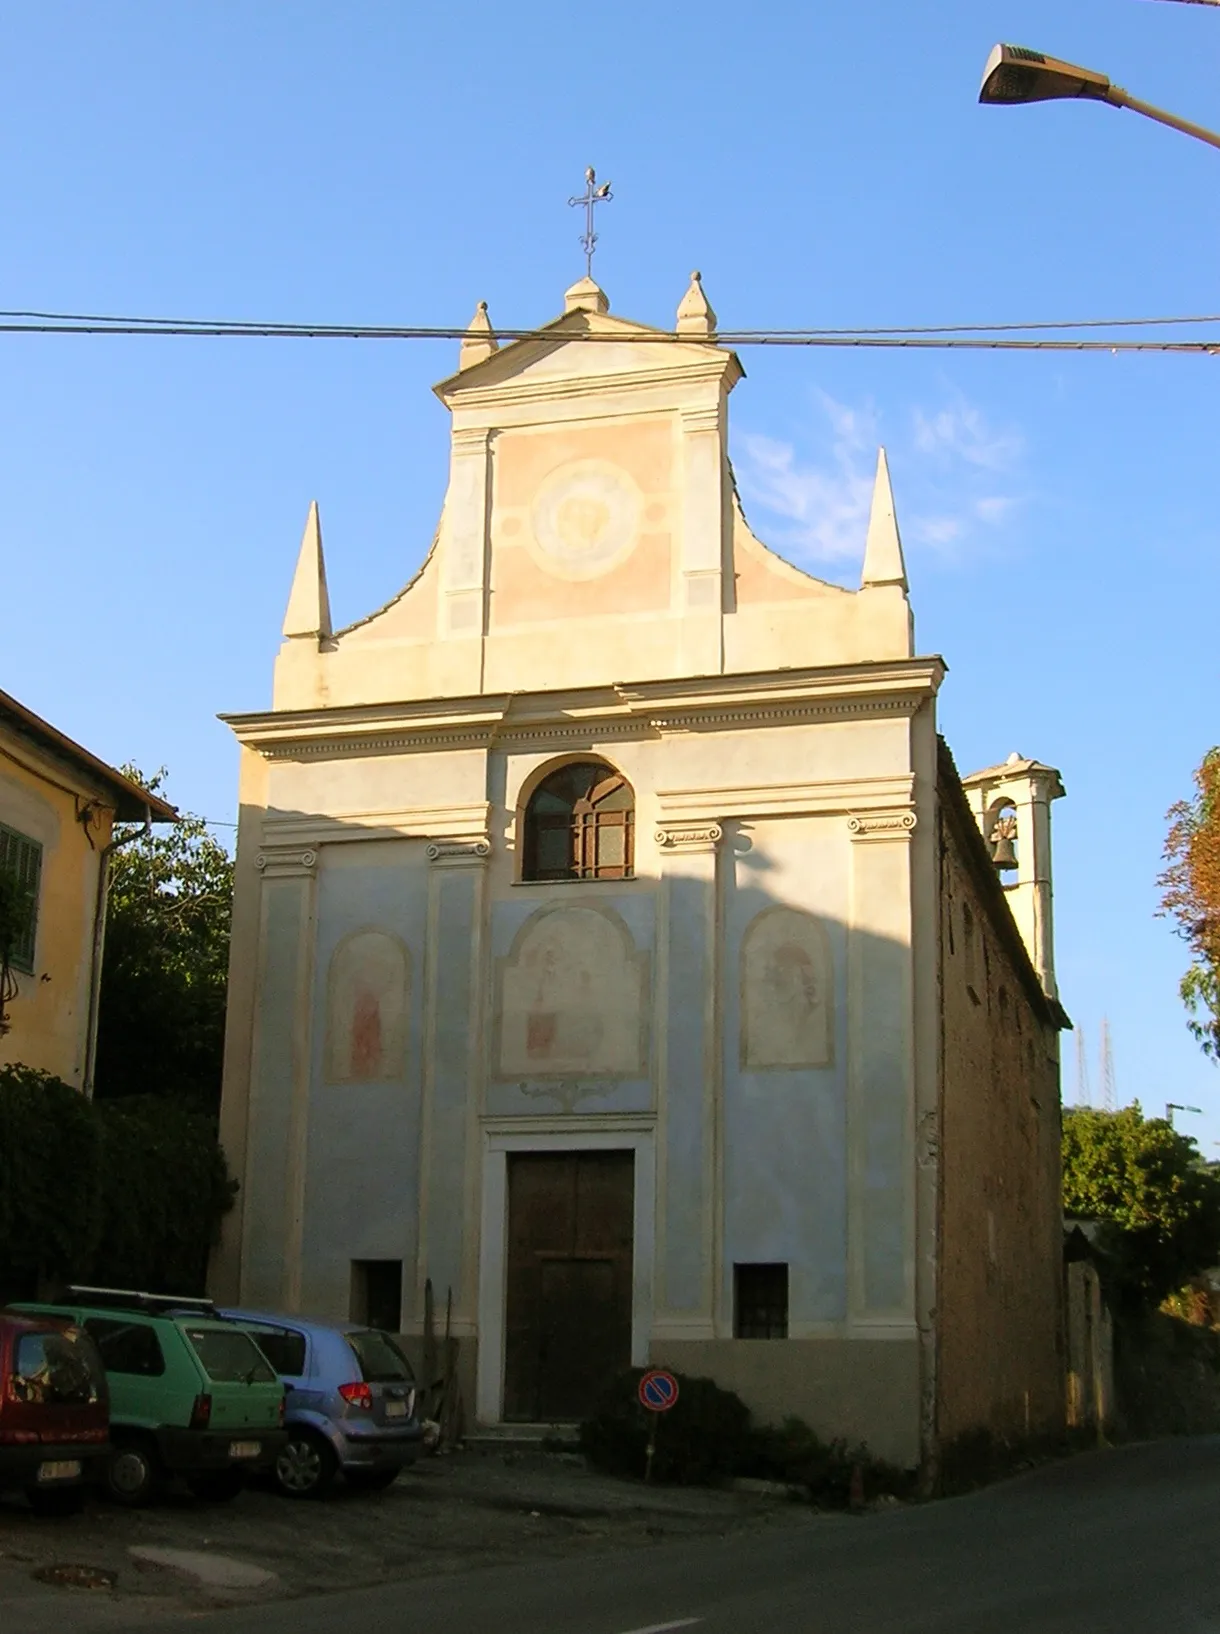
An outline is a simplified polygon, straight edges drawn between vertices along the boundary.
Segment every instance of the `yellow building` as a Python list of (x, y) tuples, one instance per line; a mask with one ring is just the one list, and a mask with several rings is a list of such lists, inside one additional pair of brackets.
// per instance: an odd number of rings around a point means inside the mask
[(112, 833), (114, 823), (174, 821), (175, 809), (143, 789), (0, 690), (0, 873), (16, 883), (20, 909), (17, 933), (0, 968), (0, 1009), (7, 1029), (0, 1033), (0, 1064), (18, 1062), (45, 1070), (90, 1093), (110, 860), (118, 843)]

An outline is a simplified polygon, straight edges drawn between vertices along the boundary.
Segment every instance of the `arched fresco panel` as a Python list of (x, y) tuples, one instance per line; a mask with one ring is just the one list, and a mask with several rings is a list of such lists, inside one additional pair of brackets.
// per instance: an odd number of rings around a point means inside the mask
[(526, 922), (502, 968), (498, 1073), (501, 1077), (574, 1076), (586, 1075), (630, 1077), (644, 1070), (642, 986), (645, 957), (636, 950), (625, 924), (595, 909), (574, 907), (544, 911)]
[(832, 956), (825, 926), (816, 916), (791, 908), (773, 907), (760, 912), (746, 929), (741, 951), (741, 1060), (743, 1067), (756, 1069), (830, 1066), (833, 1059), (834, 991)]
[(328, 972), (327, 1032), (325, 1058), (328, 1083), (385, 1081), (402, 1079), (405, 1071), (410, 985), (409, 953), (396, 937), (378, 930), (362, 930), (346, 937), (335, 949)]

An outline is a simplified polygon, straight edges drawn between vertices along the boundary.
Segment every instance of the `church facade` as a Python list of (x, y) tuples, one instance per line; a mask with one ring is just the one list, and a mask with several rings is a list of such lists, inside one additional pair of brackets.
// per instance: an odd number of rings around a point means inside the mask
[(907, 1466), (978, 1430), (1018, 1439), (1062, 1423), (1058, 1032), (1050, 924), (1049, 809), (1062, 789), (1054, 769), (1014, 758), (962, 783), (936, 731), (942, 661), (916, 654), (902, 547), (882, 453), (858, 591), (816, 581), (764, 547), (745, 523), (727, 454), (728, 396), (742, 375), (695, 275), (670, 334), (619, 319), (588, 277), (568, 291), (563, 314), (533, 337), (499, 347), (482, 306), (438, 395), (453, 417), (449, 489), (431, 554), (392, 603), (344, 631), (331, 629), (318, 511), (311, 509), (288, 607), (270, 711), (226, 717), (241, 743), (241, 797), (222, 1138), (242, 1189), (211, 1271), (214, 1293), (245, 1305), (378, 1320), (419, 1341), (428, 1281), (457, 1336), (467, 1411), (482, 1424), (578, 1420), (619, 1368), (652, 1362), (716, 1377), (767, 1420), (792, 1413)]

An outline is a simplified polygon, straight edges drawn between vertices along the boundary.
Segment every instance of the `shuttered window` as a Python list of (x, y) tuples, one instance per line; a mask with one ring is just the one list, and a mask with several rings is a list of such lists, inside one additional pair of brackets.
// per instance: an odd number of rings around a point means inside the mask
[(33, 972), (42, 853), (42, 845), (0, 823), (0, 874), (14, 883), (17, 908), (14, 935), (8, 953), (9, 963), (16, 968), (29, 972)]
[(633, 876), (634, 797), (629, 783), (611, 767), (599, 761), (565, 765), (545, 779), (534, 792), (526, 813), (522, 879), (528, 881), (575, 879), (621, 879)]

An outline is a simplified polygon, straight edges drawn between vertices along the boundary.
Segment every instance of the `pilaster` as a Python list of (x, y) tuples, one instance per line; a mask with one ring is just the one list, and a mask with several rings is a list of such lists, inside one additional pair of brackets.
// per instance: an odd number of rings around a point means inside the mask
[(438, 635), (442, 638), (481, 639), (486, 631), (490, 489), (491, 433), (486, 427), (456, 428), (452, 432), (450, 475), (445, 517), (446, 538), (443, 556)]
[(425, 848), (429, 864), (426, 943), (419, 1222), (416, 1309), (423, 1311), (425, 1281), (430, 1278), (441, 1309), (452, 1290), (452, 1333), (459, 1338), (476, 1332), (477, 1243), (474, 1223), (479, 1219), (478, 1115), (481, 1093), (482, 1030), (481, 973), (484, 962), (485, 884), (490, 842), (486, 834), (433, 841)]
[(723, 832), (719, 823), (667, 823), (655, 832), (662, 873), (659, 1003), (662, 1046), (658, 1063), (658, 1309), (653, 1338), (709, 1339), (716, 1336), (719, 1241), (719, 1190), (721, 1102), (719, 1033), (719, 923), (718, 854)]
[(912, 890), (910, 837), (916, 825), (916, 813), (908, 807), (851, 816), (851, 902), (848, 944), (848, 1310), (850, 1327), (863, 1335), (914, 1337), (913, 1041)]
[(258, 997), (254, 1033), (248, 1156), (245, 1168), (246, 1207), (243, 1222), (242, 1299), (276, 1303), (289, 1311), (300, 1307), (302, 1238), (304, 1221), (311, 1061), (313, 979), (316, 936), (316, 877), (318, 853), (310, 847), (264, 847), (253, 861), (261, 882)]
[(732, 509), (726, 502), (726, 473), (723, 406), (717, 386), (714, 400), (682, 410), (680, 417), (682, 445), (683, 521), (678, 593), (682, 616), (685, 669), (691, 674), (715, 674), (723, 670), (723, 613), (726, 578), (726, 540)]

